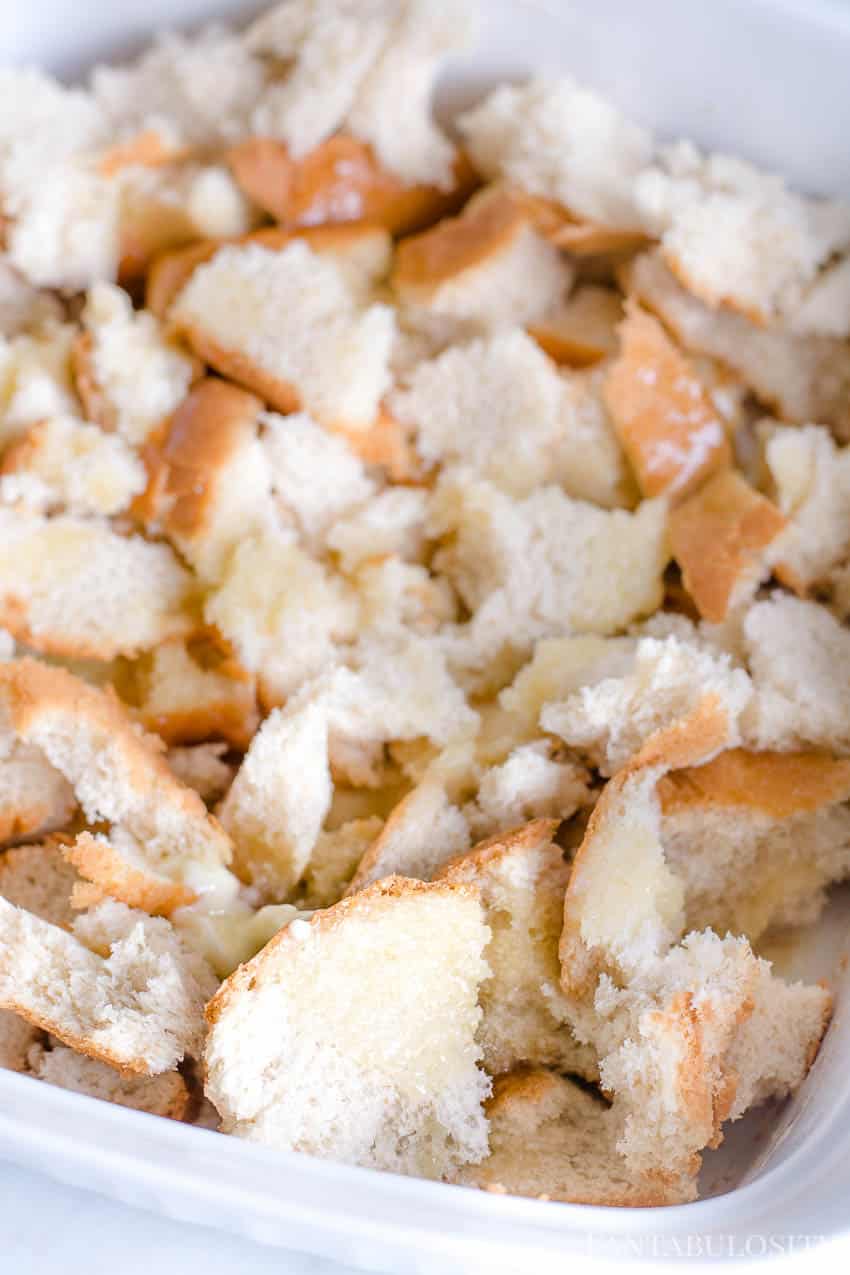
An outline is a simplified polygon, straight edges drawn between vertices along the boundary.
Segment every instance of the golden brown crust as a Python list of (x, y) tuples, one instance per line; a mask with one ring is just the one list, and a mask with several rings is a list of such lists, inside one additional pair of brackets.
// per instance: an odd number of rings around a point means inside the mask
[(829, 805), (850, 800), (850, 761), (819, 752), (791, 753), (753, 752), (743, 749), (729, 749), (702, 766), (680, 770), (662, 777), (657, 788), (663, 814), (692, 809), (738, 808), (764, 814), (776, 819), (784, 819), (800, 813), (813, 812)]
[(679, 497), (694, 489), (709, 475), (732, 464), (731, 450), (717, 411), (686, 356), (672, 342), (657, 319), (630, 301), (619, 330), (621, 350), (606, 376), (603, 394), (614, 428), (634, 470), (643, 495), (651, 498), (670, 491)]
[(351, 137), (337, 134), (295, 162), (284, 143), (261, 137), (247, 138), (228, 153), (227, 159), (236, 182), (250, 199), (279, 222), (294, 227), (354, 222), (365, 222), (384, 227), (394, 235), (412, 234), (460, 208), (477, 183), (475, 174), (465, 155), (459, 151), (454, 166), (454, 184), (448, 192), (428, 185), (407, 185), (379, 164), (370, 145)]
[(85, 418), (98, 425), (107, 432), (113, 432), (117, 424), (117, 411), (110, 402), (100, 386), (95, 373), (93, 355), (93, 338), (91, 333), (85, 332), (77, 336), (71, 347), (71, 371), (76, 391), (83, 405)]
[(578, 368), (590, 366), (615, 353), (618, 343), (617, 328), (623, 316), (622, 298), (612, 290), (596, 288), (582, 288), (567, 301), (559, 313), (552, 314), (528, 326), (527, 331), (548, 356), (560, 365)]
[(776, 506), (756, 491), (736, 472), (726, 471), (715, 475), (670, 513), (669, 530), (673, 554), (682, 572), (683, 581), (702, 617), (712, 622), (721, 622), (726, 616), (737, 586), (759, 562), (765, 550), (786, 527), (787, 521)]
[(208, 527), (210, 514), (215, 505), (217, 482), (233, 457), (255, 433), (257, 420), (263, 404), (255, 396), (216, 378), (205, 377), (195, 385), (171, 417), (159, 453), (157, 466), (150, 481), (161, 495), (165, 509), (164, 524), (168, 532), (178, 537), (191, 539), (204, 534)]
[[(540, 846), (550, 846), (561, 820), (553, 818), (538, 818), (514, 829), (498, 832), (478, 843), (469, 850), (453, 857), (440, 867), (433, 880), (472, 880), (491, 866), (511, 857), (516, 852)], [(559, 847), (551, 847), (559, 860), (564, 857)]]
[(164, 146), (160, 135), (154, 130), (144, 130), (128, 140), (113, 145), (101, 152), (96, 169), (103, 177), (114, 177), (124, 168), (132, 166), (158, 167), (184, 157), (188, 152), (184, 149), (180, 150)]
[(508, 250), (518, 237), (530, 224), (529, 216), (516, 199), (506, 191), (494, 190), (485, 197), (477, 199), (459, 217), (447, 218), (425, 232), (402, 240), (397, 249), (391, 283), (404, 300), (426, 303), (441, 286)]
[[(379, 880), (328, 908), (314, 912), (307, 924), (315, 936), (337, 929), (353, 914), (366, 916), (383, 908), (387, 900), (421, 894), (458, 896), (478, 900), (478, 892), (470, 886), (446, 882), (429, 883), (394, 875)], [(264, 982), (266, 978), (273, 979), (277, 960), (285, 957), (288, 950), (304, 940), (294, 936), (289, 925), (285, 926), (249, 961), (239, 966), (222, 984), (206, 1006), (205, 1015), (208, 1024), (211, 1028), (235, 999)]]
[(600, 256), (632, 254), (647, 246), (651, 241), (645, 233), (596, 223), (573, 214), (559, 202), (515, 188), (510, 191), (511, 197), (526, 210), (537, 230), (554, 244), (576, 256)]
[[(196, 902), (197, 894), (181, 884), (154, 875), (143, 869), (130, 865), (106, 839), (83, 831), (63, 852), (68, 862), (74, 865), (83, 877), (96, 884), (98, 895), (104, 894), (151, 915), (168, 916), (177, 908)], [(74, 894), (74, 906), (90, 905), (93, 900), (90, 893), (77, 890)]]

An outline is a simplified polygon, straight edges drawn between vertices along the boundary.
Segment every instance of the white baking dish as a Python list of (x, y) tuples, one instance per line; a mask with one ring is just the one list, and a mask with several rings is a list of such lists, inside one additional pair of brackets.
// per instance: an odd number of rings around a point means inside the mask
[[(355, 1264), (386, 1270), (509, 1269), (562, 1272), (567, 1261), (597, 1271), (641, 1260), (651, 1263), (796, 1255), (801, 1263), (819, 1236), (850, 1250), (850, 985), (842, 970), (850, 908), (850, 893), (837, 895), (822, 926), (784, 954), (783, 972), (828, 979), (837, 992), (837, 1012), (820, 1057), (798, 1096), (782, 1110), (757, 1113), (731, 1129), (723, 1148), (706, 1156), (703, 1200), (677, 1209), (629, 1211), (539, 1203), (384, 1175), (266, 1149), (95, 1102), (10, 1073), (0, 1073), (0, 1155), (136, 1205)], [(484, 23), (479, 49), (449, 71), (441, 92), (441, 109), (470, 100), (492, 81), (538, 69), (573, 72), (641, 120), (668, 134), (683, 134), (780, 169), (807, 189), (850, 194), (850, 3), (833, 0), (531, 0), (482, 0)], [(139, 46), (153, 28), (259, 8), (221, 0), (112, 0), (107, 4), (80, 4), (78, 0), (0, 0), (12, 20), (0, 25), (0, 62), (38, 62), (72, 76), (92, 61)]]

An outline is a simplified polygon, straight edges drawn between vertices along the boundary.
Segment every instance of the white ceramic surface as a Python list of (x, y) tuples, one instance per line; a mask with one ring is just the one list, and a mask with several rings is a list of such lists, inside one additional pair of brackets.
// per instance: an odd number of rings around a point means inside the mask
[[(768, 1112), (735, 1126), (721, 1151), (706, 1158), (706, 1190), (736, 1189), (678, 1209), (630, 1211), (543, 1204), (404, 1179), (285, 1154), (98, 1103), (7, 1073), (0, 1073), (0, 1157), (170, 1217), (218, 1226), (261, 1241), (385, 1271), (472, 1269), (562, 1271), (566, 1261), (599, 1271), (643, 1259), (654, 1266), (708, 1256), (752, 1258), (802, 1252), (820, 1235), (839, 1243), (850, 1226), (850, 1019), (841, 966), (849, 911), (846, 894), (832, 905), (827, 923), (785, 957), (790, 971), (829, 978), (837, 988), (837, 1013), (821, 1055), (800, 1094), (780, 1113)], [(471, 99), (493, 80), (538, 69), (570, 71), (667, 135), (684, 134), (781, 169), (807, 189), (850, 192), (850, 7), (823, 0), (482, 0), (484, 23), (478, 51), (451, 67), (440, 92), (441, 110)], [(97, 4), (71, 0), (0, 0), (13, 21), (0, 24), (0, 62), (39, 62), (73, 76), (94, 59), (137, 47), (153, 27), (258, 8), (225, 0), (114, 0)]]

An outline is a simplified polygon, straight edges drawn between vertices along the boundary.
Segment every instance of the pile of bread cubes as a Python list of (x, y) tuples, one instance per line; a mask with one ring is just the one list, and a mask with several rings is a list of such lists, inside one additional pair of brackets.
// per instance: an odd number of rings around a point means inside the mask
[(800, 196), (745, 162), (658, 139), (569, 78), (498, 85), (445, 132), (431, 114), (433, 80), (475, 37), (476, 13), (453, 0), (290, 0), (245, 29), (162, 36), (133, 64), (95, 69), (85, 87), (68, 88), (34, 68), (0, 73), (0, 739), (0, 1057), (4, 1066), (77, 1091), (288, 1150), (499, 1191), (595, 1204), (656, 1205), (695, 1199), (701, 1158), (750, 1107), (794, 1092), (814, 1059), (831, 1013), (827, 988), (783, 981), (758, 953), (777, 931), (817, 923), (830, 886), (850, 873), (850, 207)]

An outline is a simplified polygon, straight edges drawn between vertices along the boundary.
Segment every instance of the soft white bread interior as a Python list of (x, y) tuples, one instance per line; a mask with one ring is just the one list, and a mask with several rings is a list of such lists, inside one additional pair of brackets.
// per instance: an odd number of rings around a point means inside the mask
[(206, 1093), (221, 1115), (226, 1131), (279, 1147), (374, 1167), (438, 1178), (487, 1155), (487, 1123), (481, 1106), (490, 1082), (477, 1065), (478, 987), (488, 970), (482, 956), (489, 934), (474, 892), (465, 887), (389, 878), (304, 921), (290, 922), (254, 959), (227, 979), (207, 1008), (209, 1030), (205, 1053)]
[(185, 1119), (190, 1106), (190, 1095), (183, 1077), (176, 1070), (153, 1076), (125, 1074), (98, 1059), (81, 1054), (56, 1041), (48, 1047), (37, 1044), (30, 1048), (28, 1059), (28, 1073), (39, 1079), (68, 1090), (135, 1110), (178, 1120)]
[(491, 973), (479, 989), (482, 1017), (479, 1032), (484, 1064), (492, 1074), (507, 1072), (521, 1062), (532, 1062), (595, 1079), (597, 1072), (594, 1051), (577, 1041), (561, 1015), (552, 1012), (560, 997), (558, 948), (563, 920), (563, 901), (570, 870), (563, 851), (550, 840), (559, 821), (540, 819), (512, 831), (501, 832), (443, 867), (435, 879), (467, 884), (478, 889), (492, 936), (484, 954)]
[(568, 1078), (541, 1067), (523, 1067), (495, 1079), (493, 1093), (486, 1106), (490, 1127), (490, 1155), (481, 1164), (465, 1167), (453, 1180), (493, 1192), (530, 1196), (538, 1199), (607, 1206), (648, 1207), (686, 1202), (695, 1198), (696, 1185), (689, 1176), (663, 1184), (629, 1169), (616, 1147), (618, 1127), (607, 1103), (598, 1095)]
[(130, 1072), (149, 1076), (173, 1069), (187, 1052), (198, 1053), (203, 1039), (203, 1007), (216, 982), (203, 962), (185, 949), (167, 921), (151, 917), (110, 900), (77, 920), (74, 935), (0, 898), (0, 1002), (76, 1050)]

